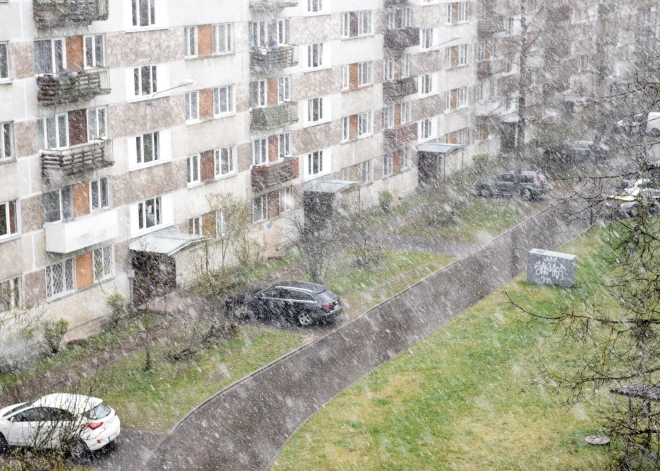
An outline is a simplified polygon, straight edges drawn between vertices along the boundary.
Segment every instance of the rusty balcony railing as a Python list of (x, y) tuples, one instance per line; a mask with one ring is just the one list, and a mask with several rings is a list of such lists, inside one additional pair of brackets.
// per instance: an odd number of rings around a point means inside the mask
[(418, 91), (418, 82), (416, 77), (407, 77), (395, 81), (387, 82), (383, 82), (383, 94), (386, 101), (391, 101), (409, 95), (416, 94)]
[(297, 47), (293, 45), (281, 45), (270, 47), (254, 47), (250, 55), (250, 63), (252, 71), (256, 73), (263, 72), (268, 72), (294, 66), (298, 64)]
[(296, 102), (287, 102), (275, 106), (263, 108), (253, 108), (251, 111), (251, 130), (256, 131), (267, 130), (285, 126), (298, 121), (298, 107)]
[(84, 100), (89, 100), (99, 95), (110, 93), (109, 74), (107, 68), (103, 68), (76, 72), (69, 72), (50, 75), (37, 76), (38, 96), (38, 100), (41, 105), (51, 105), (78, 102)]
[(253, 166), (251, 172), (251, 183), (254, 191), (259, 191), (278, 186), (297, 177), (297, 160), (294, 158), (289, 158), (282, 161), (267, 165)]
[(493, 15), (483, 19), (478, 19), (478, 35), (481, 37), (487, 37), (500, 32), (504, 31), (504, 25), (502, 16), (493, 14)]
[(70, 176), (84, 172), (112, 166), (114, 163), (112, 155), (112, 148), (111, 141), (100, 139), (92, 142), (74, 146), (63, 149), (46, 149), (41, 151), (42, 171), (42, 176), (47, 179), (51, 180)]
[(412, 27), (392, 29), (384, 31), (384, 48), (391, 50), (402, 50), (409, 47), (418, 46), (420, 43), (420, 37), (419, 28)]
[(108, 0), (33, 0), (33, 15), (37, 28), (48, 28), (69, 26), (77, 24), (84, 25), (89, 25), (94, 21), (108, 20)]
[(417, 140), (417, 126), (414, 122), (410, 124), (407, 124), (388, 129), (383, 130), (384, 142), (386, 150), (391, 150), (399, 148), (410, 142)]
[(285, 8), (294, 7), (298, 5), (298, 0), (250, 0), (249, 4), (249, 8), (257, 12), (269, 12), (278, 11)]

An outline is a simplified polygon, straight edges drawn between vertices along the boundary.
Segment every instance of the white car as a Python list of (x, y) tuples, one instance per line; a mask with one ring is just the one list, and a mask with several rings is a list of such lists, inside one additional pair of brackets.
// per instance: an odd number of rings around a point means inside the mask
[(66, 440), (72, 441), (71, 452), (76, 457), (83, 456), (90, 451), (99, 450), (115, 440), (120, 435), (120, 421), (114, 409), (108, 406), (100, 399), (88, 396), (63, 393), (45, 395), (33, 402), (17, 404), (0, 409), (0, 452), (6, 451), (9, 446), (23, 446), (45, 448), (61, 448)]
[(660, 208), (660, 184), (650, 179), (643, 178), (637, 180), (617, 194), (605, 196), (607, 206), (611, 208), (615, 205), (618, 205), (618, 209), (621, 215), (625, 217), (636, 217), (639, 213), (640, 205), (644, 205), (649, 213), (656, 213)]

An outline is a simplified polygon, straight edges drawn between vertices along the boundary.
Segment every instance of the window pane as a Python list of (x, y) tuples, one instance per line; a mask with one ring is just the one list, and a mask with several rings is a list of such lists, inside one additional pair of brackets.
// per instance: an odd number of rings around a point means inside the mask
[(104, 57), (104, 37), (98, 34), (95, 38), (95, 48), (96, 56), (94, 64), (95, 67), (100, 67), (105, 64)]
[(62, 216), (63, 220), (71, 220), (73, 217), (72, 187), (67, 186), (62, 188), (61, 189), (61, 196), (62, 212)]
[(88, 67), (93, 67), (93, 52), (94, 54), (93, 45), (93, 38), (91, 37), (85, 37), (84, 41), (85, 43), (85, 60), (86, 64), (84, 64)]
[(65, 268), (65, 290), (70, 291), (74, 289), (74, 281), (73, 264), (73, 260), (69, 259), (64, 262)]
[(150, 66), (142, 66), (141, 69), (141, 87), (142, 95), (145, 95), (150, 94)]
[(146, 134), (142, 136), (143, 144), (143, 158), (145, 163), (153, 161), (153, 134)]
[(109, 206), (108, 178), (104, 178), (100, 180), (100, 201), (101, 207), (105, 208)]
[(66, 115), (60, 115), (57, 117), (58, 133), (58, 147), (64, 147), (68, 146), (67, 125), (67, 119)]
[(53, 265), (51, 270), (52, 276), (52, 288), (53, 294), (58, 294), (64, 292), (64, 283), (63, 268), (62, 264), (58, 263), (58, 264)]
[(53, 148), (57, 147), (57, 143), (56, 138), (57, 135), (56, 130), (56, 121), (55, 117), (47, 117), (46, 120), (46, 134), (47, 138), (46, 143), (46, 148)]
[(54, 222), (60, 220), (60, 195), (58, 190), (44, 193), (42, 198), (43, 206), (43, 214), (45, 222)]
[(62, 73), (65, 69), (63, 53), (63, 40), (54, 40), (53, 42), (54, 48), (56, 73)]
[(94, 210), (99, 208), (99, 183), (98, 181), (94, 181), (90, 183), (91, 190), (90, 188), (91, 198), (91, 209)]
[(140, 26), (148, 26), (149, 24), (149, 11), (148, 13), (149, 0), (139, 0), (139, 12)]

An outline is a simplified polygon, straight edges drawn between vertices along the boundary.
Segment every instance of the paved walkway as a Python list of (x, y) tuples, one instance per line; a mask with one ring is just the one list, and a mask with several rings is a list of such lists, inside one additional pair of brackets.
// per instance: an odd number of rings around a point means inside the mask
[(270, 469), (280, 449), (302, 424), (344, 389), (405, 349), (418, 342), (469, 307), (508, 282), (524, 269), (528, 251), (533, 248), (557, 249), (585, 230), (587, 225), (567, 222), (556, 209), (552, 208), (526, 221), (474, 253), (459, 260), (327, 335), (300, 348), (232, 385), (210, 398), (188, 414), (153, 451), (150, 459), (139, 468), (146, 471), (185, 470), (257, 471)]

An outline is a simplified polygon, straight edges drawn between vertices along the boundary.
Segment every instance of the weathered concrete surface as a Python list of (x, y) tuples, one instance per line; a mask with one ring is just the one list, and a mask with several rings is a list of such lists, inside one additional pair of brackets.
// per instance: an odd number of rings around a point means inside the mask
[(533, 249), (528, 253), (527, 274), (527, 281), (534, 284), (551, 285), (556, 285), (567, 288), (575, 287), (577, 280), (577, 257), (574, 255), (539, 249)]
[(534, 247), (556, 249), (586, 230), (586, 225), (575, 223), (569, 225), (555, 208), (550, 208), (498, 238), (476, 253), (456, 262), (324, 337), (296, 351), (215, 395), (184, 418), (161, 443), (141, 470), (203, 470), (244, 471), (269, 469), (279, 450), (300, 425), (345, 388), (400, 352), (424, 338), (454, 317), (519, 274), (527, 264), (527, 252)]

